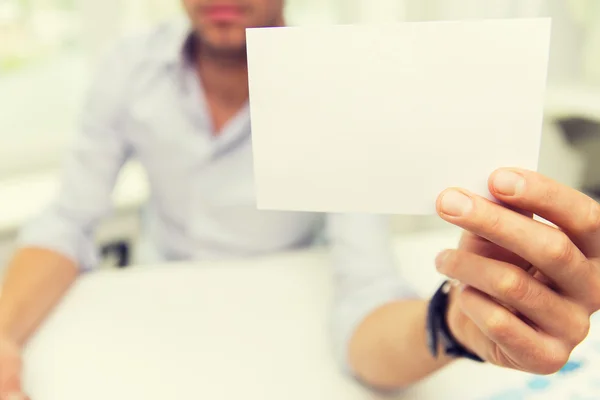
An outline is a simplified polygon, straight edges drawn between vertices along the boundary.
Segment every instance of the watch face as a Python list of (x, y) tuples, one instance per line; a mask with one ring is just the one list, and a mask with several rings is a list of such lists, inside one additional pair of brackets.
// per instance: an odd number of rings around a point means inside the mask
[(449, 280), (451, 281), (446, 281), (442, 286), (441, 290), (444, 294), (448, 295), (450, 293), (451, 289), (454, 286), (456, 286), (460, 283), (456, 280)]

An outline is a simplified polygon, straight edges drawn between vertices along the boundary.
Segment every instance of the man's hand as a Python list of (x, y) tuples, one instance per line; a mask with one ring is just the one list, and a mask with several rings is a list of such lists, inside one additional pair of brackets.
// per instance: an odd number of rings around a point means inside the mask
[(2, 338), (0, 336), (0, 400), (24, 400), (29, 399), (21, 392), (21, 349), (17, 344), (8, 339)]
[[(573, 349), (587, 337), (590, 325), (590, 316), (600, 308), (600, 204), (578, 191), (559, 184), (537, 173), (514, 169), (502, 169), (491, 175), (489, 183), (490, 192), (504, 205), (497, 204), (463, 190), (450, 189), (441, 194), (437, 205), (439, 214), (445, 220), (466, 230), (458, 250), (449, 250), (441, 253), (435, 262), (440, 272), (463, 283), (463, 289), (454, 293), (448, 317), (449, 326), (458, 341), (484, 359), (498, 365), (539, 374), (555, 373), (567, 362)], [(555, 227), (531, 219), (533, 213), (553, 223)]]

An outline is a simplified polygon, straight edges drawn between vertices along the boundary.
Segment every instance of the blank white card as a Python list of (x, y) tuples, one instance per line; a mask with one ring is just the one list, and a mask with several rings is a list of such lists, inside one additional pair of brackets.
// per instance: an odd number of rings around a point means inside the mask
[(500, 167), (537, 168), (541, 134), (551, 26), (549, 18), (479, 21), (406, 23), (382, 26), (345, 26), (249, 29), (247, 35), (251, 114), (253, 141), (255, 186), (258, 208), (276, 210), (402, 214), (430, 214), (435, 212), (435, 200), (447, 187), (461, 187), (489, 198), (487, 183), (490, 173)]

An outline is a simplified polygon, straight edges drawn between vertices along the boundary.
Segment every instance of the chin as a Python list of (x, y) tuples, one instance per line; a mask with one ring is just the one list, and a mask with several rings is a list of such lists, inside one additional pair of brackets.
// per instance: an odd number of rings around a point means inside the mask
[(218, 31), (208, 31), (200, 32), (200, 36), (201, 40), (205, 46), (215, 52), (225, 54), (231, 54), (233, 55), (246, 52), (246, 40), (245, 29), (223, 29)]

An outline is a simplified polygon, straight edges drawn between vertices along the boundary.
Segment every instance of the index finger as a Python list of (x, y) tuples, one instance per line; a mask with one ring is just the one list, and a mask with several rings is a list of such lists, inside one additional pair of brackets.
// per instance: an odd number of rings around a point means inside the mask
[(499, 200), (512, 206), (527, 210), (553, 223), (569, 234), (587, 256), (592, 257), (600, 256), (600, 204), (588, 196), (579, 191), (559, 183), (536, 172), (512, 168), (514, 169), (499, 169), (492, 174), (489, 180), (489, 189), (492, 195)]

